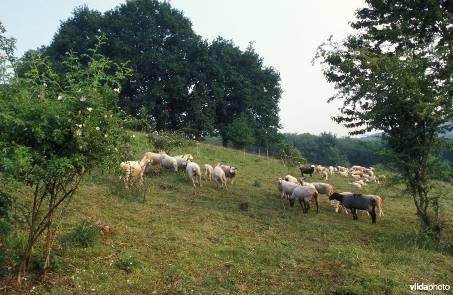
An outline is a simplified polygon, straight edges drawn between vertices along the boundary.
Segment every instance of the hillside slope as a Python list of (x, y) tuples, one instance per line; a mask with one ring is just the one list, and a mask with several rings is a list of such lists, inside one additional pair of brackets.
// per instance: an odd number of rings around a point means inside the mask
[[(405, 294), (410, 292), (409, 285), (416, 283), (453, 283), (453, 256), (417, 246), (416, 240), (417, 222), (412, 201), (395, 190), (371, 184), (365, 191), (383, 194), (385, 216), (372, 225), (367, 214), (359, 214), (359, 221), (353, 221), (351, 215), (335, 214), (325, 195), (320, 197), (320, 211), (318, 215), (312, 207), (307, 215), (302, 213), (299, 204), (284, 210), (275, 188), (275, 178), (289, 173), (298, 175), (296, 168), (288, 168), (279, 161), (216, 146), (201, 144), (197, 147), (189, 147), (183, 152), (191, 152), (199, 164), (220, 162), (234, 164), (239, 170), (236, 183), (226, 190), (216, 190), (214, 183), (204, 183), (197, 197), (191, 194), (191, 183), (182, 175), (166, 172), (148, 177), (146, 181), (149, 191), (144, 202), (141, 196), (120, 190), (118, 176), (92, 174), (86, 179), (66, 212), (60, 235), (70, 232), (82, 219), (100, 220), (112, 226), (115, 233), (92, 248), (67, 247), (57, 242), (56, 251), (63, 261), (62, 270), (50, 274), (49, 284), (36, 286), (35, 292), (58, 294), (76, 293), (125, 294), (200, 293), (204, 294), (247, 293), (325, 294), (335, 291), (352, 291), (359, 294)], [(453, 212), (453, 195), (450, 187), (443, 190), (448, 193), (442, 200), (447, 226), (446, 238), (452, 238)], [(118, 260), (134, 263), (133, 258), (141, 261), (141, 266), (129, 273), (118, 268)], [(135, 147), (137, 158), (149, 149), (143, 135), (137, 134)], [(338, 191), (351, 190), (347, 180), (335, 175), (330, 181)], [(248, 211), (241, 211), (238, 204), (248, 202)]]

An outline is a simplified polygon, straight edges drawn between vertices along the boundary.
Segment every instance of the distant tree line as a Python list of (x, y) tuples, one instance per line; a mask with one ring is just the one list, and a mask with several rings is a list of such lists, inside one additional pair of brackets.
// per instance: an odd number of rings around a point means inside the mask
[[(193, 138), (201, 139), (208, 135), (221, 136), (224, 145), (229, 143), (239, 147), (251, 144), (267, 146), (278, 140), (277, 132), (280, 126), (278, 111), (278, 103), (281, 97), (280, 76), (276, 70), (263, 64), (263, 59), (255, 52), (252, 43), (243, 51), (231, 41), (219, 37), (211, 42), (207, 42), (194, 32), (190, 20), (167, 2), (160, 2), (156, 0), (136, 0), (127, 2), (104, 13), (83, 6), (75, 9), (73, 16), (62, 23), (49, 46), (38, 49), (51, 58), (59, 73), (63, 71), (61, 63), (68, 51), (74, 51), (80, 54), (86, 53), (88, 48), (92, 48), (98, 35), (105, 35), (106, 43), (101, 49), (101, 53), (115, 62), (128, 62), (133, 71), (132, 77), (121, 85), (120, 106), (127, 112), (152, 126), (154, 130), (180, 131)], [(27, 62), (33, 52), (26, 53), (22, 59), (22, 68), (18, 69), (19, 74), (27, 69)]]
[(359, 165), (370, 166), (385, 162), (383, 153), (382, 153), (384, 145), (382, 141), (377, 138), (375, 139), (365, 140), (348, 137), (344, 137), (340, 138), (330, 133), (322, 133), (318, 136), (307, 133), (300, 134), (290, 133), (283, 134), (286, 141), (290, 144), (294, 145), (302, 153), (309, 163), (325, 165)]
[[(327, 166), (332, 165), (345, 165), (343, 166), (358, 165), (371, 166), (379, 164), (388, 168), (392, 168), (392, 157), (386, 146), (386, 139), (380, 135), (361, 138), (342, 137), (338, 137), (330, 133), (322, 133), (319, 135), (314, 135), (307, 133), (300, 134), (292, 133), (285, 133), (284, 138), (287, 143), (296, 147), (301, 153), (308, 163), (319, 164)], [(442, 148), (431, 156), (438, 164), (432, 172), (432, 177), (438, 179), (445, 180), (449, 180), (453, 179), (453, 138), (450, 138)]]

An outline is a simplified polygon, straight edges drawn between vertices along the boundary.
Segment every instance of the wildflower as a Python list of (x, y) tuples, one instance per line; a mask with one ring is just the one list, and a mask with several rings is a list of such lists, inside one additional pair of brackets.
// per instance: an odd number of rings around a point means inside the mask
[(104, 118), (107, 118), (107, 114), (106, 115), (105, 113)]
[(100, 130), (100, 129), (97, 125), (95, 129), (98, 131)]
[(90, 112), (94, 109), (90, 107), (89, 107), (86, 109)]
[(119, 88), (114, 88), (113, 91), (117, 93), (120, 93), (120, 88), (118, 87)]
[(81, 102), (87, 101), (85, 100), (87, 99), (86, 96), (81, 96), (80, 99)]
[(59, 101), (63, 99), (63, 96), (61, 95), (59, 95), (57, 99), (58, 101), (59, 99)]
[(135, 138), (135, 135), (130, 136), (133, 138)]
[(42, 86), (47, 87), (47, 84), (45, 83), (42, 84), (44, 85)]
[(103, 136), (106, 138), (109, 136), (106, 134)]
[(75, 133), (76, 133), (77, 136), (81, 136), (82, 132), (81, 129), (77, 129)]
[(72, 119), (70, 118), (68, 118), (68, 122), (71, 123), (72, 121)]
[(75, 124), (75, 126), (79, 127), (77, 128), (82, 128), (84, 126), (81, 124)]

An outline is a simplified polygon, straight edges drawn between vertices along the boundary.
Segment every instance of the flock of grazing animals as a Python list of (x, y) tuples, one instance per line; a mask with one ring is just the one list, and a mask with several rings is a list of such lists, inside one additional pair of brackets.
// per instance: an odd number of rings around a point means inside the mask
[[(144, 175), (150, 172), (153, 167), (158, 166), (161, 168), (176, 172), (184, 170), (188, 178), (192, 181), (193, 191), (195, 195), (197, 186), (201, 188), (201, 179), (202, 175), (200, 166), (197, 163), (193, 162), (194, 157), (190, 154), (188, 154), (173, 156), (168, 155), (163, 151), (158, 153), (150, 152), (146, 152), (140, 161), (127, 161), (120, 163), (122, 174), (121, 178), (123, 181), (125, 188), (128, 189), (135, 185), (135, 182), (138, 181), (138, 185), (142, 187), (144, 180)], [(215, 182), (217, 187), (225, 187), (227, 190), (227, 180), (230, 179), (232, 185), (237, 172), (237, 168), (229, 165), (222, 165), (219, 163), (214, 167), (208, 164), (204, 164), (204, 173), (206, 180)]]
[[(314, 200), (318, 214), (319, 206), (318, 196), (322, 194), (328, 196), (337, 213), (343, 208), (347, 215), (350, 209), (354, 220), (358, 219), (356, 210), (365, 210), (371, 217), (372, 223), (376, 223), (376, 216), (375, 207), (379, 212), (379, 216), (383, 216), (382, 199), (379, 195), (359, 194), (348, 192), (337, 193), (331, 184), (323, 182), (306, 182), (304, 178), (305, 173), (311, 176), (317, 172), (326, 182), (330, 176), (336, 173), (345, 177), (351, 177), (355, 180), (350, 184), (357, 189), (362, 189), (369, 181), (379, 182), (380, 177), (376, 176), (373, 168), (354, 166), (348, 168), (340, 166), (335, 167), (331, 166), (327, 167), (310, 165), (302, 165), (298, 166), (303, 177), (297, 178), (291, 175), (277, 179), (277, 187), (284, 205), (287, 199), (292, 208), (297, 200), (306, 214), (310, 207), (310, 202)], [(173, 171), (184, 171), (193, 184), (193, 194), (196, 194), (196, 188), (201, 186), (202, 171), (199, 165), (193, 161), (194, 157), (190, 154), (178, 155), (173, 157), (162, 151), (158, 153), (146, 152), (140, 161), (126, 161), (119, 164), (123, 172), (121, 178), (126, 189), (131, 188), (138, 179), (138, 186), (143, 185), (144, 174), (149, 172), (154, 166)], [(204, 164), (204, 175), (207, 181), (215, 181), (217, 188), (222, 187), (227, 188), (227, 178), (233, 184), (237, 171), (236, 167), (218, 164), (214, 167), (208, 164)]]
[(357, 189), (361, 189), (371, 181), (378, 182), (386, 176), (377, 176), (374, 169), (360, 166), (353, 166), (350, 168), (340, 166), (334, 167), (333, 166), (325, 167), (318, 165), (300, 165), (299, 167), (302, 177), (299, 179), (291, 175), (287, 175), (283, 178), (279, 177), (277, 180), (277, 190), (279, 191), (282, 201), (288, 200), (292, 208), (296, 200), (299, 201), (304, 213), (307, 213), (310, 206), (310, 201), (314, 200), (317, 208), (317, 212), (319, 212), (318, 194), (323, 194), (328, 196), (337, 213), (343, 208), (346, 214), (351, 211), (354, 220), (358, 220), (357, 210), (365, 210), (371, 217), (372, 223), (376, 223), (376, 214), (375, 209), (377, 208), (380, 216), (384, 215), (381, 195), (359, 194), (348, 192), (337, 193), (331, 184), (320, 182), (306, 182), (303, 175), (307, 174), (313, 176), (314, 173), (321, 175), (323, 179), (327, 181), (329, 176), (336, 173), (345, 177), (351, 177), (356, 180), (350, 184)]

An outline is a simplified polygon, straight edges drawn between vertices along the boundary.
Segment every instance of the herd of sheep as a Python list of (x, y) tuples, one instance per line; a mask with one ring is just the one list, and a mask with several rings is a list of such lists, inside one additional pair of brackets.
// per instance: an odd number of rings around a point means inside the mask
[[(126, 188), (129, 189), (138, 178), (138, 185), (143, 185), (143, 180), (144, 174), (150, 171), (153, 166), (159, 166), (163, 169), (167, 169), (175, 172), (180, 171), (184, 171), (188, 177), (192, 182), (194, 195), (196, 192), (196, 186), (201, 187), (201, 178), (202, 174), (200, 166), (197, 163), (193, 162), (194, 157), (190, 154), (188, 154), (173, 156), (168, 155), (162, 151), (158, 153), (150, 152), (146, 152), (140, 161), (125, 161), (120, 164), (123, 174), (121, 177)], [(218, 164), (214, 167), (208, 164), (204, 164), (204, 174), (207, 180), (214, 180), (217, 186), (224, 187), (227, 189), (227, 180), (230, 179), (232, 185), (237, 172), (237, 167)]]
[[(380, 195), (362, 194), (347, 192), (337, 193), (331, 184), (323, 182), (305, 182), (304, 174), (319, 174), (326, 182), (331, 175), (337, 174), (346, 177), (351, 177), (355, 180), (349, 183), (356, 189), (362, 189), (369, 182), (378, 182), (385, 176), (377, 176), (374, 169), (360, 166), (353, 166), (349, 168), (338, 166), (324, 167), (320, 165), (300, 165), (299, 167), (302, 177), (298, 178), (290, 175), (277, 179), (277, 189), (283, 201), (288, 200), (292, 208), (297, 200), (306, 214), (309, 210), (311, 201), (315, 201), (317, 212), (319, 212), (318, 194), (327, 195), (337, 214), (342, 207), (347, 215), (350, 209), (354, 219), (357, 219), (357, 210), (365, 210), (371, 217), (372, 223), (376, 223), (376, 207), (379, 212), (379, 216), (383, 216), (382, 199)], [(146, 152), (140, 161), (125, 161), (120, 164), (124, 186), (128, 189), (138, 181), (138, 185), (143, 185), (143, 176), (156, 166), (176, 172), (184, 171), (192, 183), (194, 195), (196, 192), (196, 188), (201, 186), (202, 171), (199, 165), (193, 161), (194, 157), (190, 154), (171, 156), (162, 151), (158, 153)], [(237, 172), (237, 167), (218, 164), (214, 167), (208, 164), (203, 165), (206, 180), (215, 182), (218, 188), (223, 187), (227, 190), (227, 180), (230, 179), (232, 185)]]
[(338, 212), (342, 207), (348, 215), (348, 210), (350, 210), (355, 220), (357, 219), (357, 210), (366, 210), (371, 217), (372, 223), (376, 223), (376, 216), (375, 207), (379, 212), (379, 216), (383, 216), (382, 197), (378, 195), (366, 194), (358, 194), (350, 192), (335, 193), (332, 185), (324, 182), (307, 182), (303, 179), (305, 174), (312, 176), (316, 173), (322, 176), (324, 180), (328, 180), (329, 175), (339, 174), (345, 177), (351, 177), (356, 180), (350, 184), (356, 189), (360, 189), (370, 181), (379, 182), (384, 176), (377, 177), (374, 169), (360, 166), (353, 166), (350, 168), (340, 166), (334, 167), (332, 166), (328, 167), (309, 165), (300, 165), (299, 167), (302, 177), (298, 178), (291, 175), (287, 175), (283, 178), (277, 178), (277, 190), (280, 192), (282, 200), (287, 199), (292, 207), (297, 199), (306, 214), (309, 210), (311, 200), (315, 202), (318, 213), (319, 209), (318, 195), (323, 194), (328, 196), (332, 203), (332, 205), (336, 207), (335, 211)]

